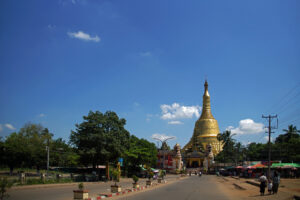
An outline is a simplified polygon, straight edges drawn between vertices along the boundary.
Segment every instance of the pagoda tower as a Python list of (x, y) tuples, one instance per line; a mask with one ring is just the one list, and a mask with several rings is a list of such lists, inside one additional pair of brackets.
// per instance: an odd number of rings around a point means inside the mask
[(208, 150), (212, 152), (214, 156), (218, 154), (222, 149), (222, 144), (217, 140), (217, 136), (220, 132), (217, 120), (214, 118), (211, 112), (210, 96), (208, 90), (208, 84), (205, 80), (204, 89), (205, 87), (203, 98), (203, 103), (202, 112), (200, 118), (196, 121), (194, 129), (193, 135), (189, 143), (184, 146), (183, 151), (187, 158), (190, 158), (190, 162), (196, 161), (200, 165), (202, 165), (204, 158), (208, 153)]

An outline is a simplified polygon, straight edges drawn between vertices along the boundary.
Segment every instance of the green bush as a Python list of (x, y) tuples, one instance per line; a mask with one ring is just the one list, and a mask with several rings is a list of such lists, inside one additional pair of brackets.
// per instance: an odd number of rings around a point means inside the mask
[(111, 175), (112, 173), (112, 178), (115, 182), (115, 185), (117, 185), (116, 182), (119, 182), (119, 177), (120, 173), (119, 170), (115, 169), (113, 169)]
[(13, 183), (9, 181), (8, 181), (6, 177), (2, 177), (4, 178), (0, 178), (0, 200), (2, 200), (6, 197), (9, 197), (8, 193), (7, 195), (7, 190), (11, 187)]
[(79, 183), (78, 185), (78, 189), (81, 190), (85, 189), (84, 188), (84, 184), (83, 183)]
[(139, 179), (136, 175), (133, 175), (132, 180), (133, 178), (134, 183), (137, 183)]

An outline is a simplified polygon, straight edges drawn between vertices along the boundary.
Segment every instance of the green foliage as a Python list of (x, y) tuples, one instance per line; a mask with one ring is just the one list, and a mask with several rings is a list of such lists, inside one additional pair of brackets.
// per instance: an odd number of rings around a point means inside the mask
[(223, 145), (223, 151), (218, 154), (215, 159), (216, 160), (220, 162), (233, 162), (235, 157), (234, 158), (235, 150), (235, 141), (232, 137), (236, 134), (232, 134), (231, 131), (227, 130), (226, 131), (218, 135), (217, 138)]
[(136, 183), (137, 183), (139, 179), (136, 175), (133, 175), (132, 178), (135, 184)]
[[(250, 143), (247, 147), (243, 147), (240, 143), (236, 143), (234, 139), (232, 139), (232, 134), (229, 134), (229, 132), (224, 132), (223, 134), (219, 134), (217, 138), (224, 144), (223, 151), (217, 155), (215, 159), (220, 162), (240, 162), (244, 160), (256, 161), (261, 160), (268, 160), (268, 143), (263, 144), (261, 143)], [(289, 125), (287, 129), (283, 129), (284, 133), (279, 135), (275, 140), (275, 143), (271, 143), (271, 160), (276, 160), (284, 162), (300, 162), (300, 134), (299, 136), (300, 131), (293, 125)]]
[(159, 170), (159, 177), (163, 179), (165, 175), (164, 171), (163, 170)]
[(2, 200), (7, 197), (8, 199), (9, 195), (7, 194), (7, 190), (11, 187), (13, 183), (8, 181), (6, 177), (0, 177), (0, 200)]
[(112, 162), (116, 163), (118, 158), (122, 156), (125, 151), (129, 146), (129, 138), (130, 134), (124, 127), (126, 123), (126, 120), (118, 117), (116, 113), (111, 111), (108, 111), (104, 114), (98, 111), (94, 112), (90, 111), (88, 115), (83, 117), (84, 121), (80, 124), (76, 124), (76, 130), (71, 132), (70, 140), (71, 144), (75, 146), (80, 157), (80, 162), (86, 166), (90, 164), (94, 167), (100, 164), (104, 164), (107, 162)]
[(147, 172), (148, 178), (150, 181), (152, 177), (153, 179), (154, 174), (151, 168), (149, 167), (147, 167)]
[[(60, 138), (56, 140), (52, 140), (53, 134), (47, 129), (38, 124), (32, 124), (28, 123), (21, 128), (19, 132), (15, 132), (6, 137), (5, 141), (0, 141), (0, 151), (3, 152), (2, 156), (0, 158), (4, 166), (8, 166), (12, 174), (14, 168), (19, 167), (26, 167), (30, 168), (35, 167), (38, 171), (42, 168), (46, 168), (46, 154), (47, 156), (46, 146), (50, 146), (50, 165), (55, 166), (75, 166), (77, 157), (72, 148), (68, 145)], [(61, 151), (57, 153), (56, 149), (61, 149)]]
[(155, 166), (157, 158), (157, 150), (154, 143), (150, 143), (150, 142), (144, 139), (140, 139), (133, 135), (131, 135), (129, 149), (125, 151), (124, 163), (124, 167), (126, 171), (127, 171), (129, 175), (134, 174), (134, 173), (139, 171), (140, 169), (139, 165)]
[(121, 181), (119, 179), (120, 175), (120, 171), (117, 169), (113, 169), (111, 175), (112, 173), (112, 177), (113, 181), (115, 181), (115, 185), (117, 185), (116, 182), (117, 182)]
[(59, 179), (47, 179), (43, 180), (39, 178), (27, 178), (25, 183), (23, 184), (18, 184), (21, 185), (29, 185), (44, 184), (48, 184), (63, 183), (67, 183), (74, 182), (69, 178), (62, 178), (58, 180)]
[(83, 190), (84, 188), (84, 184), (82, 182), (78, 184), (78, 188), (79, 190)]

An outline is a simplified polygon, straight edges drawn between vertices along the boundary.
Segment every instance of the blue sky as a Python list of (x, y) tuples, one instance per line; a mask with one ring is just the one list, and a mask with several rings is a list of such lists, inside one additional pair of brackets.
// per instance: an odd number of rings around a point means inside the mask
[(251, 142), (266, 142), (262, 124), (268, 124), (260, 115), (279, 114), (279, 128), (275, 134), (275, 138), (290, 122), (300, 127), (300, 11), (300, 2), (296, 0), (282, 1), (273, 0), (257, 1), (168, 1), (154, 0), (150, 1), (60, 0), (41, 0), (31, 1), (1, 0), (0, 5), (0, 133), (2, 137), (20, 129), (27, 122), (40, 123), (57, 136), (68, 140), (71, 130), (75, 128), (75, 124), (82, 122), (82, 116), (87, 115), (90, 110), (104, 112), (110, 109), (128, 121), (126, 127), (132, 134), (151, 140), (152, 134), (160, 134), (176, 136), (169, 144), (186, 145), (193, 133), (194, 124), (201, 111), (204, 79), (208, 79), (213, 115), (219, 122), (220, 131), (230, 129), (237, 134), (236, 139), (244, 143)]

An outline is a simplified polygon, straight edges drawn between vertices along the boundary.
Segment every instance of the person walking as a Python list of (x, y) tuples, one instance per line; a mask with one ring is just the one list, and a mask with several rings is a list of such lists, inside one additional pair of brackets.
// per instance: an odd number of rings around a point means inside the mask
[(272, 190), (273, 186), (272, 181), (271, 179), (268, 179), (268, 191), (270, 196), (272, 194)]
[(273, 194), (277, 194), (280, 181), (280, 178), (277, 172), (277, 171), (274, 172), (273, 181), (273, 186), (272, 191), (273, 189)]
[(265, 175), (264, 174), (263, 172), (259, 178), (260, 184), (260, 190), (261, 196), (263, 196), (265, 192), (266, 185), (267, 179)]

